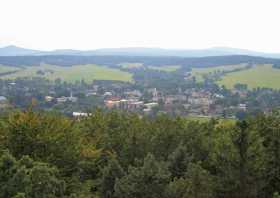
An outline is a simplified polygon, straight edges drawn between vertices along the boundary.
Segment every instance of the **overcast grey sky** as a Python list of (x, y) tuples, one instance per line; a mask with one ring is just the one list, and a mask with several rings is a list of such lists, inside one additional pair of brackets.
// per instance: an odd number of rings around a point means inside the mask
[(270, 52), (280, 52), (280, 28), (279, 24), (280, 14), (279, 10), (280, 0), (0, 0), (0, 46), (11, 45), (11, 44), (29, 48), (49, 50), (58, 48), (89, 49), (116, 47), (151, 47), (174, 48), (206, 48), (216, 46), (225, 46)]

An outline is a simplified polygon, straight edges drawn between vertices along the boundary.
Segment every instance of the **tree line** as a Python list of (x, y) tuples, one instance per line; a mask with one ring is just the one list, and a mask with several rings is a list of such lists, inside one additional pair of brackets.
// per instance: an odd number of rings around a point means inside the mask
[(90, 56), (68, 55), (46, 55), (42, 56), (0, 56), (0, 63), (1, 65), (21, 67), (26, 66), (37, 66), (43, 63), (52, 65), (65, 66), (92, 64), (105, 65), (111, 67), (117, 67), (122, 68), (119, 64), (124, 63), (142, 63), (146, 66), (152, 66), (181, 65), (182, 68), (205, 67), (209, 67), (225, 65), (235, 65), (243, 63), (256, 64), (279, 64), (280, 60), (278, 59), (260, 57), (241, 55), (218, 56), (202, 57), (187, 57), (165, 56), (115, 56), (111, 55), (97, 56)]

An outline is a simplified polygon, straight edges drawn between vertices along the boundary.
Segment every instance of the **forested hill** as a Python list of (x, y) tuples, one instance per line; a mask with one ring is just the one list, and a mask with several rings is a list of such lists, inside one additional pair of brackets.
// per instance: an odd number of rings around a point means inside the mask
[(134, 63), (142, 63), (145, 65), (154, 65), (158, 66), (165, 65), (180, 65), (184, 67), (208, 67), (220, 65), (230, 65), (243, 63), (264, 64), (268, 63), (271, 64), (280, 64), (280, 59), (276, 59), (259, 57), (241, 55), (223, 56), (216, 56), (196, 58), (169, 57), (151, 57), (129, 56), (68, 56), (64, 55), (60, 56), (53, 56), (0, 56), (0, 65), (13, 66), (37, 66), (43, 63), (47, 64), (63, 66), (67, 66), (87, 64), (95, 64), (111, 66), (116, 66), (121, 63), (129, 62)]
[(63, 49), (59, 49), (48, 51), (37, 50), (24, 48), (15, 46), (13, 45), (0, 48), (0, 56), (35, 56), (58, 55), (67, 55), (90, 56), (103, 56), (107, 55), (112, 56), (137, 56), (160, 57), (168, 56), (187, 57), (196, 57), (219, 56), (240, 55), (257, 56), (271, 58), (280, 58), (280, 53), (272, 53), (260, 52), (243, 49), (234, 48), (228, 47), (216, 47), (201, 49), (174, 49), (160, 48), (138, 47), (116, 48), (105, 48), (90, 50), (85, 50)]
[(97, 110), (88, 118), (76, 120), (52, 113), (36, 112), (29, 110), (22, 112), (15, 112), (2, 116), (0, 120), (0, 198), (40, 198), (44, 197), (61, 198), (164, 198), (257, 198), (279, 198), (280, 186), (280, 141), (279, 137), (280, 125), (279, 112), (271, 115), (260, 115), (255, 118), (241, 121), (213, 120), (203, 122), (191, 121), (183, 117), (171, 118), (162, 115), (153, 119), (141, 118), (133, 114), (124, 114), (116, 112), (105, 113)]

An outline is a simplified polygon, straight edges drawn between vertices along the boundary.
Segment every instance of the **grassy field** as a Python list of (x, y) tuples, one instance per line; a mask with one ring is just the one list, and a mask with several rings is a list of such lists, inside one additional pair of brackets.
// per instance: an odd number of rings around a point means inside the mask
[(176, 71), (176, 70), (181, 68), (182, 67), (178, 65), (174, 65), (158, 66), (145, 66), (141, 63), (122, 63), (118, 65), (125, 69), (132, 69), (144, 67), (150, 69), (161, 71), (168, 72), (172, 72)]
[(147, 68), (161, 71), (169, 72), (173, 72), (181, 68), (181, 66), (179, 65), (169, 65), (165, 66), (150, 66)]
[(193, 68), (192, 71), (192, 76), (195, 76), (197, 81), (201, 82), (202, 80), (203, 82), (203, 75), (215, 72), (216, 71), (231, 71), (236, 69), (240, 69), (245, 67), (248, 65), (246, 64), (238, 64), (240, 65), (235, 65), (219, 66), (215, 67), (201, 68)]
[(125, 69), (132, 69), (141, 67), (144, 65), (141, 63), (122, 63), (118, 65)]
[(228, 88), (233, 88), (233, 86), (237, 83), (247, 84), (250, 89), (260, 87), (271, 88), (276, 89), (280, 89), (280, 71), (279, 69), (275, 69), (270, 65), (258, 65), (250, 69), (236, 72), (230, 73), (224, 76), (221, 81), (217, 81), (219, 85), (224, 85)]
[(16, 71), (20, 70), (20, 68), (7, 66), (0, 65), (0, 74), (10, 72)]
[[(14, 79), (20, 77), (45, 77), (46, 79), (53, 80), (59, 78), (64, 81), (69, 82), (74, 82), (78, 80), (85, 80), (85, 82), (92, 82), (92, 80), (115, 80), (131, 82), (132, 80), (132, 74), (115, 69), (110, 68), (102, 66), (94, 65), (81, 65), (69, 67), (65, 67), (46, 65), (42, 65), (35, 67), (26, 67), (20, 70), (15, 73), (8, 75), (1, 76), (1, 79)], [(38, 71), (43, 71), (45, 74), (38, 74)]]

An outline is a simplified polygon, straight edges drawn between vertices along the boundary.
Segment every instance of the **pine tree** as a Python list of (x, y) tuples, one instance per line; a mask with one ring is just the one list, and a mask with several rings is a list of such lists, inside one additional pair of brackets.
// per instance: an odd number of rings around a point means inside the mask
[(62, 197), (65, 192), (65, 182), (58, 177), (58, 171), (56, 168), (52, 167), (45, 163), (36, 162), (27, 156), (25, 156), (20, 160), (17, 161), (14, 157), (7, 152), (5, 152), (0, 159), (0, 198), (12, 197), (16, 197), (18, 198), (22, 197), (39, 198), (49, 198)]
[(108, 164), (102, 171), (102, 175), (100, 187), (100, 193), (102, 198), (110, 198), (114, 197), (114, 188), (116, 181), (124, 176), (124, 172), (122, 168), (116, 159), (114, 159), (114, 158), (110, 160)]
[(159, 162), (155, 159), (153, 155), (148, 154), (144, 161), (143, 166), (137, 167), (130, 167), (127, 175), (117, 180), (115, 187), (115, 196), (119, 198), (160, 198), (164, 196), (164, 192), (170, 178), (170, 174), (167, 168), (166, 164)]
[(173, 178), (175, 177), (178, 178), (183, 177), (186, 172), (187, 172), (187, 168), (191, 160), (190, 154), (188, 152), (186, 147), (181, 144), (180, 144), (172, 154), (168, 157), (169, 166), (168, 166)]

